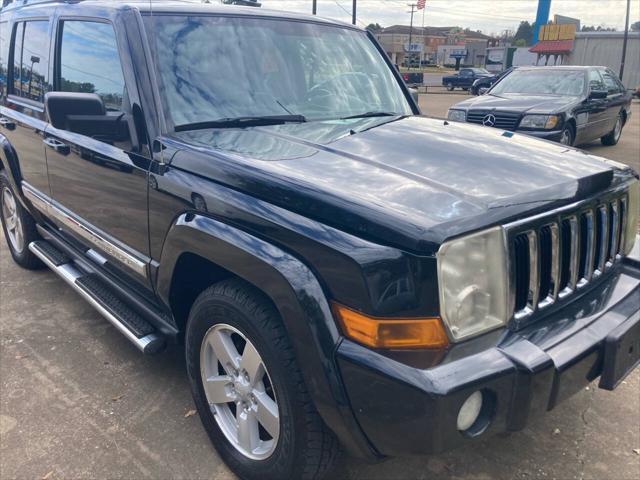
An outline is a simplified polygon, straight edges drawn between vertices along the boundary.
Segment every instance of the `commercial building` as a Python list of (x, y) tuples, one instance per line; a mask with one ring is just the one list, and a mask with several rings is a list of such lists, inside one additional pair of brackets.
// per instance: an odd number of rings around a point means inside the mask
[[(469, 52), (469, 65), (474, 64), (478, 61), (484, 61), (484, 50), (490, 37), (479, 32), (452, 27), (411, 27), (404, 25), (395, 25), (386, 28), (376, 33), (376, 37), (393, 62), (399, 65), (403, 64), (411, 54), (416, 55), (421, 63), (455, 64), (455, 59), (449, 62), (448, 53), (440, 55), (442, 45), (447, 47), (446, 52), (463, 49)], [(482, 44), (482, 51), (478, 52), (480, 44)], [(467, 65), (467, 59), (460, 62)]]
[[(399, 25), (394, 25), (377, 32), (375, 36), (389, 56), (392, 62), (399, 65), (403, 64), (411, 53), (418, 54), (420, 62), (435, 63), (435, 59), (438, 45), (445, 43), (447, 39), (447, 32), (452, 28), (420, 27), (414, 27), (411, 30), (409, 26)], [(409, 44), (410, 40), (412, 45)]]
[[(565, 63), (571, 65), (588, 65), (607, 66), (617, 73), (619, 72), (622, 56), (624, 32), (595, 32), (576, 32), (574, 43)], [(629, 32), (624, 73), (622, 81), (627, 88), (634, 88), (640, 84), (640, 32)]]
[(437, 64), (445, 66), (455, 66), (457, 58), (460, 58), (460, 65), (465, 66), (484, 67), (486, 59), (487, 40), (469, 40), (456, 44), (446, 44), (438, 46), (437, 57)]

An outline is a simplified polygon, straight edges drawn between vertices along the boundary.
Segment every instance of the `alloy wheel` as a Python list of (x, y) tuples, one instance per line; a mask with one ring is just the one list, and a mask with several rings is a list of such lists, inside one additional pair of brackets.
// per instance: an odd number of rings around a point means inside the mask
[(243, 455), (254, 460), (264, 460), (272, 454), (277, 446), (280, 430), (280, 412), (274, 389), (269, 374), (257, 349), (247, 337), (237, 329), (227, 324), (218, 324), (210, 328), (205, 335), (200, 350), (201, 379), (209, 406), (219, 427), (229, 442)]
[(9, 188), (5, 187), (2, 193), (2, 214), (8, 237), (11, 246), (17, 253), (21, 253), (24, 249), (24, 231), (21, 219), (18, 210), (15, 198), (13, 194)]
[(571, 146), (573, 140), (571, 131), (569, 129), (565, 129), (562, 133), (560, 140), (560, 143), (564, 145)]
[(621, 135), (622, 127), (622, 119), (619, 115), (614, 128), (614, 139), (617, 143)]

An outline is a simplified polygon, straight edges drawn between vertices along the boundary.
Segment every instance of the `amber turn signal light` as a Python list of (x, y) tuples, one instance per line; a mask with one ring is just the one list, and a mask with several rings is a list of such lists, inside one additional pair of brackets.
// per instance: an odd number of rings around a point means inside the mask
[(440, 317), (416, 318), (382, 318), (368, 316), (336, 303), (332, 303), (332, 310), (340, 325), (345, 336), (368, 347), (386, 349), (442, 349), (448, 346), (448, 339)]

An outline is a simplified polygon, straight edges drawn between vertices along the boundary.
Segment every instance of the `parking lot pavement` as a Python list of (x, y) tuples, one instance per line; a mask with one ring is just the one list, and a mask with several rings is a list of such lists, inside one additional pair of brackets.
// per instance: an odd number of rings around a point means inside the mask
[[(598, 141), (579, 146), (590, 153), (614, 160), (629, 165), (640, 173), (640, 100), (634, 99), (632, 103), (632, 115), (629, 121), (624, 127), (622, 136), (617, 145), (613, 147), (604, 146)], [(421, 111), (425, 115), (446, 119), (447, 111), (453, 105), (470, 97), (468, 93), (457, 90), (453, 92), (424, 94), (419, 95), (419, 103)]]
[[(113, 479), (234, 479), (214, 451), (196, 415), (190, 415), (193, 406), (186, 377), (182, 349), (176, 346), (155, 357), (144, 357), (80, 297), (49, 271), (29, 272), (16, 267), (0, 233), (0, 479), (108, 478)], [(392, 459), (373, 466), (348, 458), (343, 459), (334, 478), (355, 480), (392, 479), (573, 479), (589, 478), (619, 480), (640, 478), (640, 371), (634, 372), (614, 393), (598, 390), (595, 383), (541, 418), (534, 418), (528, 428), (508, 436), (484, 439), (466, 448), (440, 455)], [(632, 122), (625, 129), (620, 145), (613, 147), (588, 146), (592, 152), (631, 164), (639, 161), (638, 130), (640, 113), (636, 102)], [(427, 95), (427, 113), (446, 112), (451, 95)], [(397, 408), (404, 408), (399, 398)]]

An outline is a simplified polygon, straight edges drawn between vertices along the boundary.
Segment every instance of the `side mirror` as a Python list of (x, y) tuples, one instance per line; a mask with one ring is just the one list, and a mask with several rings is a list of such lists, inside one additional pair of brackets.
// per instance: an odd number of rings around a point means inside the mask
[(606, 99), (608, 95), (608, 92), (604, 90), (592, 90), (589, 95), (590, 100), (591, 99)]
[(409, 92), (410, 92), (411, 96), (417, 105), (419, 101), (419, 93), (417, 89), (415, 88), (408, 88)]
[(52, 126), (58, 129), (67, 129), (68, 117), (79, 116), (106, 116), (106, 110), (101, 98), (97, 94), (89, 93), (55, 92), (47, 92), (44, 99), (45, 111)]
[(46, 114), (52, 126), (57, 129), (65, 130), (87, 136), (106, 143), (130, 141), (130, 137), (128, 121), (128, 116), (122, 112), (107, 112), (101, 97), (92, 93), (50, 92), (45, 95), (44, 101)]

